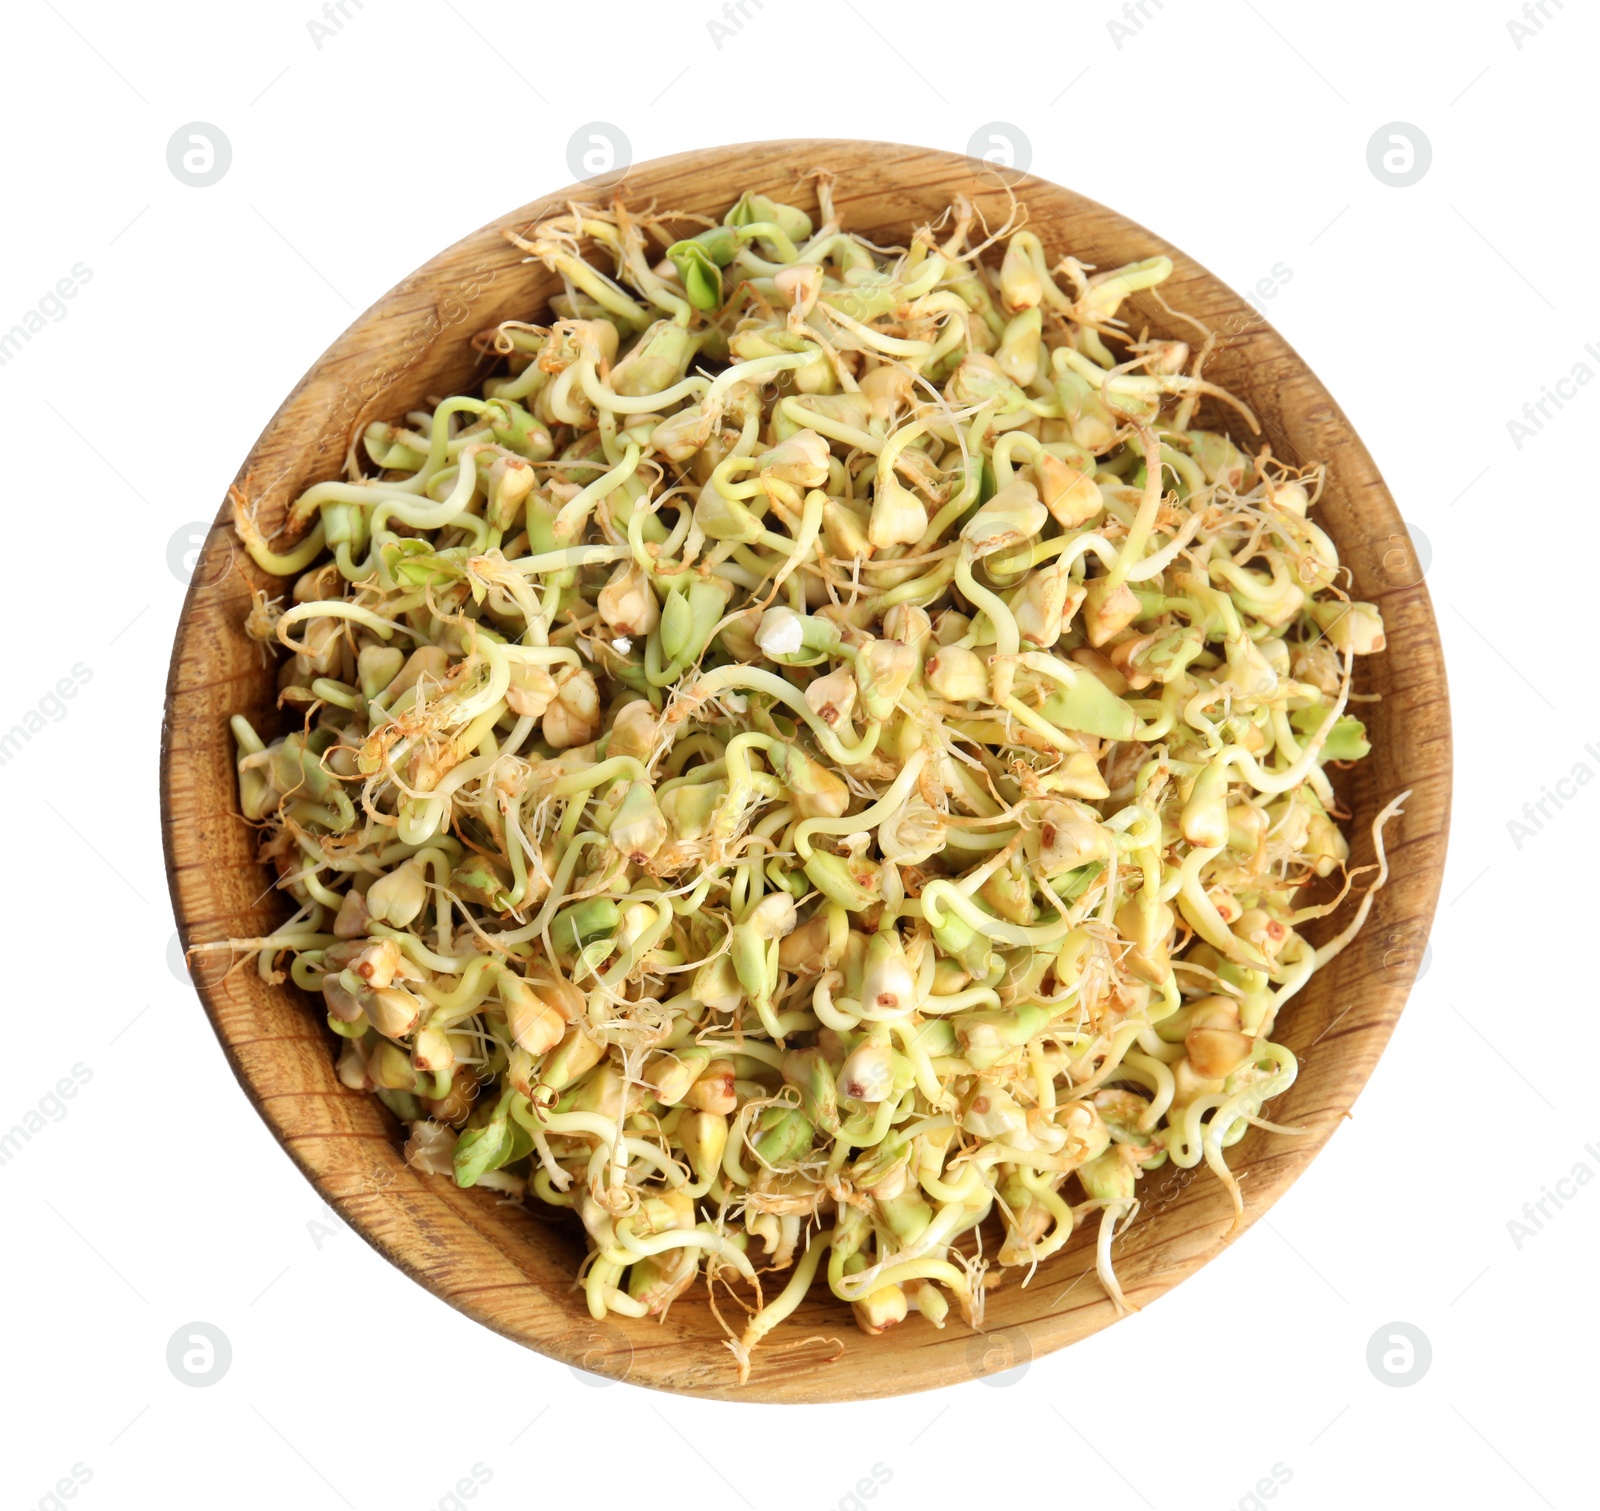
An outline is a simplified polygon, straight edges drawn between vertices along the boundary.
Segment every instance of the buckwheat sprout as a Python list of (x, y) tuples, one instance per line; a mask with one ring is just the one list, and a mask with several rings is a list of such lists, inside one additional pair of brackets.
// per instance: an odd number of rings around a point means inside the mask
[[(233, 494), (236, 529), (253, 561), (293, 591), (253, 599), (246, 633), (283, 649), (281, 735), (232, 719), (242, 810), (295, 913), (271, 935), (209, 944), (321, 999), (346, 1087), (380, 1098), (433, 1168), (507, 1198), (570, 1210), (589, 1247), (579, 1278), (591, 1315), (658, 1316), (697, 1284), (733, 1286), (751, 1318), (728, 1342), (744, 1380), (763, 1340), (821, 1286), (875, 1334), (915, 1313), (982, 1326), (986, 1290), (1049, 1261), (1097, 1210), (1096, 1269), (1112, 1306), (1127, 1308), (1112, 1262), (1151, 1169), (1207, 1167), (1244, 1209), (1227, 1155), (1298, 1072), (1277, 1037), (1299, 991), (1357, 934), (1388, 875), (1386, 805), (1372, 825), (1376, 867), (1351, 869), (1334, 784), (1367, 751), (1356, 667), (1384, 646), (1379, 611), (1341, 596), (1338, 552), (1309, 518), (1323, 481), (1195, 424), (1213, 400), (1256, 432), (1251, 411), (1200, 375), (1211, 346), (1131, 339), (1125, 304), (1170, 276), (1164, 258), (1099, 272), (1047, 252), (1018, 212), (990, 234), (968, 206), (884, 249), (842, 227), (826, 177), (815, 180), (821, 218), (748, 194), (718, 223), (584, 204), (510, 239), (564, 279), (548, 324), (508, 319), (474, 343), (498, 364), (480, 387), (360, 432), (343, 476), (305, 489), (270, 545), (242, 491)], [(1338, 912), (1365, 879), (1353, 917), (1319, 946), (1301, 928)]]
[(291, 639), (286, 633), (287, 627), (304, 619), (325, 618), (338, 618), (350, 620), (370, 630), (384, 640), (391, 638), (397, 629), (406, 628), (357, 604), (341, 601), (298, 602), (278, 617), (276, 629), (279, 640), (288, 648), (308, 656), (315, 654), (309, 646)]
[(580, 367), (580, 381), (585, 395), (596, 408), (619, 414), (648, 414), (669, 408), (686, 398), (702, 398), (710, 387), (710, 380), (699, 376), (690, 376), (662, 391), (636, 396), (620, 395), (605, 387), (596, 375), (592, 363), (584, 362)]

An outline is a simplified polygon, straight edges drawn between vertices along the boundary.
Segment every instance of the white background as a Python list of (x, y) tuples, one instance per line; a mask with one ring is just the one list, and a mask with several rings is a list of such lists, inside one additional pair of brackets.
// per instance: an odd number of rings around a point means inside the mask
[[(5, 766), (8, 1050), (0, 1130), (24, 1118), (76, 1064), (92, 1076), (0, 1172), (4, 1219), (3, 1506), (52, 1506), (52, 1486), (79, 1466), (72, 1506), (383, 1508), (564, 1504), (822, 1511), (844, 1505), (875, 1462), (891, 1472), (873, 1507), (1066, 1503), (1204, 1511), (1266, 1505), (1253, 1488), (1279, 1466), (1273, 1507), (1592, 1505), (1593, 1256), (1600, 1184), (1582, 1186), (1526, 1235), (1507, 1226), (1580, 1162), (1600, 1174), (1600, 1117), (1592, 1092), (1593, 927), (1588, 868), (1600, 830), (1600, 797), (1587, 785), (1527, 835), (1507, 824), (1578, 764), (1600, 773), (1587, 557), (1600, 394), (1587, 387), (1518, 445), (1507, 424), (1581, 362), (1600, 372), (1593, 194), (1593, 13), (1551, 0), (1513, 38), (1511, 0), (1450, 7), (1173, 0), (1122, 16), (1109, 5), (748, 3), (738, 30), (713, 39), (711, 3), (515, 8), (473, 0), (371, 1), (314, 41), (311, 0), (239, 6), (17, 0), (5, 22), (8, 233), (0, 243), (0, 332), (82, 262), (93, 275), (0, 371), (11, 560), (1, 728), (23, 720), (79, 662), (93, 677)], [(1456, 825), (1428, 969), (1352, 1119), (1271, 1216), (1197, 1277), (1133, 1318), (1012, 1378), (858, 1407), (783, 1409), (697, 1402), (580, 1379), (455, 1314), (326, 1216), (233, 1082), (192, 991), (175, 975), (155, 798), (163, 677), (184, 586), (167, 564), (173, 533), (215, 514), (234, 470), (283, 395), (348, 321), (418, 264), (496, 214), (570, 181), (568, 138), (596, 118), (622, 128), (637, 159), (730, 140), (812, 134), (907, 140), (957, 150), (998, 117), (1027, 137), (1035, 170), (1143, 221), (1244, 291), (1281, 262), (1293, 272), (1263, 307), (1345, 406), (1430, 554), (1429, 580), (1450, 665), (1456, 734)], [(181, 1384), (165, 1363), (169, 1337), (198, 1320), (227, 1335), (232, 1367), (209, 1389)], [(198, 189), (168, 171), (168, 138), (195, 120), (221, 127), (233, 158), (220, 182)], [(1432, 1367), (1407, 1389), (1381, 1382), (1367, 1366), (1368, 1339), (1397, 1320), (1427, 1336)], [(1368, 139), (1397, 120), (1431, 140), (1430, 171), (1399, 189), (1368, 170)], [(493, 1475), (470, 1501), (448, 1499), (476, 1464)]]

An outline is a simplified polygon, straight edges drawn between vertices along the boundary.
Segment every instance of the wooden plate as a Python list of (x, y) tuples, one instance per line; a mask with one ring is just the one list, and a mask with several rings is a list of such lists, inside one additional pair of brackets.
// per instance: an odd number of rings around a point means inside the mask
[[(294, 987), (268, 988), (249, 967), (223, 981), (196, 978), (200, 996), (242, 1087), (316, 1190), (383, 1255), (465, 1314), (542, 1353), (602, 1374), (683, 1393), (796, 1403), (886, 1396), (960, 1382), (1059, 1348), (1116, 1320), (1093, 1274), (1092, 1222), (1023, 1289), (1014, 1276), (990, 1296), (985, 1337), (952, 1320), (941, 1332), (917, 1317), (877, 1339), (859, 1334), (845, 1305), (817, 1292), (761, 1352), (743, 1391), (700, 1287), (677, 1302), (664, 1323), (617, 1318), (595, 1325), (572, 1283), (582, 1244), (565, 1226), (406, 1168), (393, 1121), (375, 1099), (340, 1086), (322, 1014)], [(1301, 1058), (1301, 1078), (1270, 1110), (1275, 1121), (1312, 1130), (1299, 1138), (1253, 1130), (1229, 1155), (1247, 1177), (1248, 1219), (1258, 1218), (1305, 1169), (1354, 1101), (1390, 1035), (1420, 965), (1442, 875), (1450, 799), (1450, 723), (1438, 631), (1416, 557), (1386, 485), (1338, 406), (1297, 355), (1236, 293), (1151, 232), (1072, 192), (1028, 175), (1010, 186), (1053, 258), (1069, 252), (1102, 268), (1164, 252), (1176, 265), (1162, 297), (1227, 337), (1206, 373), (1253, 406), (1277, 457), (1331, 464), (1319, 517), (1354, 574), (1353, 594), (1382, 605), (1389, 650), (1360, 663), (1374, 754), (1338, 781), (1358, 862), (1370, 858), (1369, 821), (1383, 803), (1409, 786), (1405, 817), (1388, 831), (1393, 874), (1363, 934), (1288, 1009), (1280, 1036)], [(363, 425), (472, 386), (477, 363), (469, 338), (503, 318), (538, 318), (557, 282), (501, 237), (596, 190), (569, 188), (509, 213), (437, 256), (363, 314), (315, 364), (270, 422), (238, 475), (271, 532), (300, 490), (336, 474)], [(250, 587), (268, 584), (233, 539), (225, 503), (195, 572), (171, 659), (162, 750), (163, 831), (171, 891), (184, 944), (265, 933), (286, 914), (238, 811), (228, 715), (243, 710), (265, 730), (283, 727), (274, 709), (274, 673), (240, 628)], [(719, 215), (746, 187), (816, 208), (804, 172), (831, 169), (845, 226), (891, 245), (965, 193), (998, 225), (1006, 215), (1006, 190), (986, 166), (946, 152), (876, 143), (804, 140), (735, 146), (660, 159), (631, 169), (621, 189), (628, 202)], [(1130, 1302), (1147, 1305), (1221, 1251), (1233, 1216), (1227, 1194), (1207, 1172), (1163, 1170), (1140, 1182), (1146, 1209), (1117, 1245), (1117, 1271)], [(1163, 335), (1193, 334), (1143, 293), (1123, 313)], [(1231, 410), (1208, 417), (1241, 435)]]

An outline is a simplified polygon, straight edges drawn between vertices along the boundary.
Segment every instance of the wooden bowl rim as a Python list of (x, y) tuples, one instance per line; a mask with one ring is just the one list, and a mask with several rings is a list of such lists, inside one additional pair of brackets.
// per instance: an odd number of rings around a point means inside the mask
[[(196, 977), (194, 985), (232, 1070), (252, 1104), (322, 1199), (385, 1258), (464, 1314), (519, 1343), (574, 1366), (661, 1389), (749, 1402), (860, 1399), (929, 1389), (988, 1372), (949, 1346), (951, 1332), (899, 1340), (905, 1329), (867, 1343), (895, 1343), (870, 1360), (851, 1351), (852, 1368), (841, 1370), (824, 1358), (793, 1360), (736, 1388), (729, 1369), (687, 1369), (675, 1345), (651, 1346), (626, 1319), (609, 1319), (607, 1330), (629, 1334), (625, 1361), (582, 1346), (590, 1335), (571, 1325), (537, 1331), (488, 1299), (484, 1287), (452, 1287), (447, 1281), (474, 1261), (469, 1254), (442, 1254), (388, 1236), (383, 1211), (338, 1184), (339, 1162), (319, 1147), (296, 1141), (289, 1109), (269, 1105), (241, 1056), (242, 1039), (229, 1029), (216, 983)], [(1429, 819), (1422, 834), (1404, 833), (1404, 845), (1417, 862), (1406, 874), (1408, 912), (1394, 927), (1426, 936), (1438, 900), (1450, 809), (1450, 740), (1444, 671), (1431, 604), (1421, 581), (1365, 596), (1406, 613), (1405, 646), (1430, 725), (1427, 774), (1412, 801)], [(861, 153), (860, 177), (901, 165), (957, 187), (973, 182), (973, 162), (958, 154), (898, 144), (824, 139), (793, 139), (734, 145), (653, 159), (628, 169), (624, 197), (663, 179), (734, 173), (773, 182), (782, 168), (803, 172), (820, 161)], [(184, 669), (197, 650), (200, 618), (218, 611), (200, 607), (206, 553), (191, 583), (174, 641), (162, 735), (160, 793), (165, 862), (175, 914), (184, 945), (215, 921), (202, 867), (180, 864), (182, 812), (174, 773), (191, 771), (193, 758), (175, 742)], [(242, 487), (299, 400), (324, 373), (362, 348), (363, 335), (398, 303), (439, 282), (471, 252), (499, 245), (501, 228), (523, 224), (595, 191), (577, 184), (502, 215), (434, 256), (357, 317), (301, 378), (265, 427), (234, 481)], [(1404, 531), (1393, 500), (1352, 427), (1309, 367), (1267, 322), (1255, 318), (1249, 327), (1253, 355), (1283, 365), (1317, 409), (1360, 478), (1343, 482), (1355, 512), (1375, 527)], [(1247, 303), (1202, 266), (1137, 223), (1077, 193), (1029, 174), (1017, 185), (1075, 215), (1113, 226), (1119, 240), (1174, 259), (1176, 282), (1205, 293), (1218, 308), (1247, 309)], [(1370, 987), (1369, 1011), (1345, 1031), (1347, 1099), (1357, 1096), (1389, 1038), (1421, 961), (1417, 951)], [(1027, 1318), (1000, 1329), (1016, 1359), (1039, 1357), (1118, 1320), (1105, 1303)], [(1336, 1116), (1293, 1146), (1254, 1160), (1245, 1228), (1265, 1213), (1319, 1153), (1339, 1120)], [(1165, 1293), (1222, 1251), (1238, 1233), (1213, 1236), (1137, 1285), (1141, 1304)], [(1419, 753), (1419, 740), (1405, 724), (1389, 756)], [(841, 192), (858, 186), (877, 199), (889, 191), (840, 176)], [(550, 1291), (551, 1284), (524, 1273), (527, 1286)], [(231, 516), (224, 502), (216, 523), (226, 526)], [(1196, 1197), (1192, 1189), (1181, 1195), (1173, 1210)], [(705, 1305), (695, 1293), (677, 1305)], [(205, 553), (219, 549), (214, 531)], [(389, 1158), (404, 1168), (391, 1144)], [(213, 738), (228, 742), (225, 726)], [(1152, 1252), (1171, 1246), (1169, 1235)]]

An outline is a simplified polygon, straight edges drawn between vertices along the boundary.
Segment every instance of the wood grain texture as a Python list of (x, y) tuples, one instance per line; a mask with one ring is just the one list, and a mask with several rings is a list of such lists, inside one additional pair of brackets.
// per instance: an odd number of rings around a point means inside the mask
[[(405, 1167), (394, 1122), (375, 1099), (340, 1086), (321, 1012), (293, 987), (269, 988), (250, 967), (223, 979), (205, 970), (196, 986), (236, 1076), (269, 1126), (321, 1195), (380, 1252), (454, 1307), (514, 1340), (567, 1363), (657, 1388), (729, 1399), (807, 1402), (886, 1396), (959, 1382), (1062, 1347), (1116, 1320), (1093, 1275), (1093, 1223), (1022, 1288), (1015, 1273), (988, 1299), (988, 1338), (953, 1320), (942, 1332), (915, 1318), (877, 1339), (858, 1334), (847, 1306), (816, 1293), (758, 1355), (750, 1384), (741, 1389), (700, 1287), (676, 1303), (666, 1320), (592, 1322), (572, 1281), (583, 1244), (566, 1225)], [(1302, 1075), (1269, 1116), (1311, 1130), (1299, 1138), (1253, 1130), (1232, 1152), (1253, 1222), (1301, 1175), (1358, 1096), (1393, 1029), (1419, 965), (1440, 888), (1450, 804), (1450, 729), (1444, 670), (1434, 615), (1399, 514), (1369, 455), (1334, 401), (1296, 354), (1241, 298), (1175, 248), (1105, 207), (1031, 176), (1012, 186), (1052, 259), (1068, 252), (1102, 268), (1164, 252), (1176, 267), (1161, 296), (1227, 337), (1206, 373), (1252, 404), (1277, 457), (1331, 465), (1319, 517), (1354, 573), (1354, 594), (1382, 605), (1389, 650), (1360, 664), (1373, 755), (1337, 779), (1358, 863), (1371, 858), (1370, 817), (1405, 787), (1413, 794), (1389, 836), (1393, 875), (1361, 937), (1287, 1009), (1279, 1036), (1301, 1059)], [(300, 490), (338, 473), (351, 440), (366, 423), (468, 387), (483, 375), (469, 338), (504, 318), (538, 319), (557, 282), (510, 247), (500, 235), (596, 192), (576, 186), (511, 212), (433, 259), (361, 316), (313, 367), (269, 423), (238, 476), (270, 533)], [(163, 828), (171, 892), (185, 945), (267, 932), (285, 913), (238, 812), (228, 715), (243, 710), (263, 729), (280, 730), (272, 670), (240, 628), (252, 587), (268, 583), (233, 539), (225, 503), (198, 565), (173, 649), (162, 743)], [(995, 225), (1007, 214), (1005, 189), (962, 156), (881, 143), (812, 140), (759, 143), (665, 158), (631, 169), (620, 191), (628, 202), (718, 215), (747, 187), (816, 209), (806, 171), (831, 169), (844, 224), (883, 243), (903, 243), (909, 226), (937, 218), (957, 193), (973, 197)], [(1118, 1245), (1117, 1270), (1129, 1300), (1147, 1306), (1221, 1251), (1233, 1217), (1226, 1193), (1208, 1173), (1166, 1169), (1140, 1182), (1146, 1209)], [(1159, 335), (1194, 334), (1143, 293), (1124, 312)], [(1212, 410), (1205, 421), (1246, 439), (1232, 411)]]

